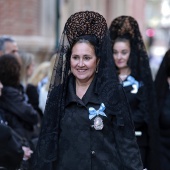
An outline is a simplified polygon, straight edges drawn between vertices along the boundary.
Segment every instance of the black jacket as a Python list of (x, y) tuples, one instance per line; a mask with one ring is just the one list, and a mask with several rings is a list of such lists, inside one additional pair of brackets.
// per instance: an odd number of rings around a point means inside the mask
[(140, 86), (137, 92), (135, 93), (131, 92), (134, 90), (132, 86), (133, 85), (129, 85), (129, 86), (124, 87), (129, 104), (132, 112), (132, 118), (135, 126), (135, 130), (138, 143), (139, 147), (148, 147), (148, 129), (147, 120), (149, 116), (147, 106), (147, 100), (145, 87), (144, 85)]
[[(57, 109), (56, 102), (57, 92), (60, 89), (54, 88), (50, 96), (49, 96), (51, 100), (47, 102), (46, 112), (47, 110), (51, 115), (48, 120), (48, 125), (50, 123), (54, 126), (50, 133), (48, 133), (44, 136), (40, 136), (39, 141), (37, 146), (37, 150), (34, 155), (35, 156), (32, 170), (47, 170), (45, 169), (54, 170), (66, 170), (64, 169), (70, 170), (74, 169), (79, 170), (90, 169), (99, 170), (109, 170), (113, 169), (118, 170), (142, 170), (142, 166), (138, 148), (137, 146), (136, 139), (134, 136), (133, 126), (129, 116), (129, 112), (122, 113), (112, 112), (109, 110), (107, 105), (104, 111), (107, 117), (101, 116), (104, 124), (104, 128), (100, 131), (95, 130), (92, 126), (94, 122), (94, 118), (90, 120), (88, 119), (89, 113), (88, 111), (89, 107), (94, 107), (97, 111), (102, 103), (107, 104), (101, 100), (98, 95), (94, 93), (93, 84), (91, 84), (88, 90), (81, 101), (75, 94), (75, 90), (73, 86), (75, 82), (71, 79), (70, 79), (67, 91), (68, 92), (66, 100), (65, 111), (61, 116), (60, 122), (60, 126), (57, 128), (57, 117), (60, 116), (55, 114)], [(45, 147), (41, 147), (45, 143)], [(48, 129), (49, 127), (45, 127)]]
[(20, 166), (24, 153), (22, 149), (22, 144), (18, 139), (14, 132), (5, 122), (6, 122), (3, 117), (3, 111), (0, 110), (0, 167), (4, 167), (8, 169), (9, 170), (14, 170), (20, 167)]
[(0, 107), (5, 113), (5, 118), (7, 121), (9, 125), (13, 129), (21, 136), (26, 138), (27, 139), (31, 139), (34, 125), (36, 124), (38, 120), (37, 113), (30, 104), (27, 103), (24, 99), (24, 97), (22, 93), (19, 89), (11, 87), (4, 87), (2, 91), (2, 95), (0, 99)]

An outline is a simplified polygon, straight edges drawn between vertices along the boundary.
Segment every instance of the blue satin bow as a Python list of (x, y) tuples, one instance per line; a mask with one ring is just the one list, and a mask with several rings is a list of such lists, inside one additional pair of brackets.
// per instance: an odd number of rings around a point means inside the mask
[(90, 120), (96, 116), (99, 115), (106, 116), (107, 117), (105, 113), (103, 112), (105, 109), (105, 105), (102, 103), (101, 102), (100, 108), (97, 110), (96, 110), (92, 107), (89, 108), (89, 118)]
[(135, 78), (131, 76), (128, 76), (127, 79), (128, 80), (123, 82), (123, 87), (124, 87), (135, 84), (139, 89), (139, 82), (135, 80)]
[(133, 89), (131, 92), (133, 93), (137, 93), (139, 88), (139, 82), (135, 80), (135, 78), (131, 76), (128, 76), (127, 81), (124, 81), (123, 83), (123, 87), (129, 86), (132, 85)]

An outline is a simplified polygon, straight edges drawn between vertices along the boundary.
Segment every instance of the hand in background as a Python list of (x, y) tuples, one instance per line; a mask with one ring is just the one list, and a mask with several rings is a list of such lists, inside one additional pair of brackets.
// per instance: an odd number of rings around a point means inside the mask
[(22, 146), (23, 152), (24, 150), (24, 155), (23, 160), (27, 160), (31, 158), (31, 154), (34, 152), (28, 147), (24, 146)]

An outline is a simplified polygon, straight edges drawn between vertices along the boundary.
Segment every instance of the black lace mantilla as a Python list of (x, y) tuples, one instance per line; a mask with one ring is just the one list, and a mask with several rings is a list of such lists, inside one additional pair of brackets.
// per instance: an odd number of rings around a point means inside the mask
[(101, 43), (103, 38), (106, 33), (107, 27), (106, 21), (103, 16), (102, 17), (99, 13), (87, 11), (85, 12), (80, 12), (76, 13), (69, 18), (65, 26), (66, 33), (68, 40), (70, 44), (71, 45), (75, 39), (82, 35), (94, 35), (99, 39), (100, 45)]

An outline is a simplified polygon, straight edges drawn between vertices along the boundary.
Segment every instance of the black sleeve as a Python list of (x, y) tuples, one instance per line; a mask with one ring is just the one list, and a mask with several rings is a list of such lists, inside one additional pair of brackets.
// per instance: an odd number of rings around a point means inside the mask
[(32, 105), (25, 101), (24, 102), (23, 96), (18, 90), (14, 90), (5, 94), (5, 100), (1, 103), (1, 104), (3, 108), (3, 102), (4, 102), (6, 112), (12, 113), (18, 117), (22, 120), (31, 125), (35, 125), (38, 121), (38, 114), (36, 110), (32, 107)]
[(133, 102), (131, 107), (132, 113), (132, 118), (135, 124), (135, 126), (136, 128), (141, 125), (147, 122), (146, 121), (148, 118), (145, 117), (147, 116), (149, 111), (148, 112), (147, 105), (147, 100), (145, 86), (141, 86), (143, 87), (140, 87), (137, 93), (135, 98), (136, 102), (135, 101), (133, 106)]
[(3, 166), (10, 169), (10, 167), (17, 168), (19, 168), (21, 162), (23, 157), (24, 153), (22, 149), (22, 144), (13, 134), (11, 128), (6, 125), (2, 124), (0, 124), (0, 152), (0, 166)]

